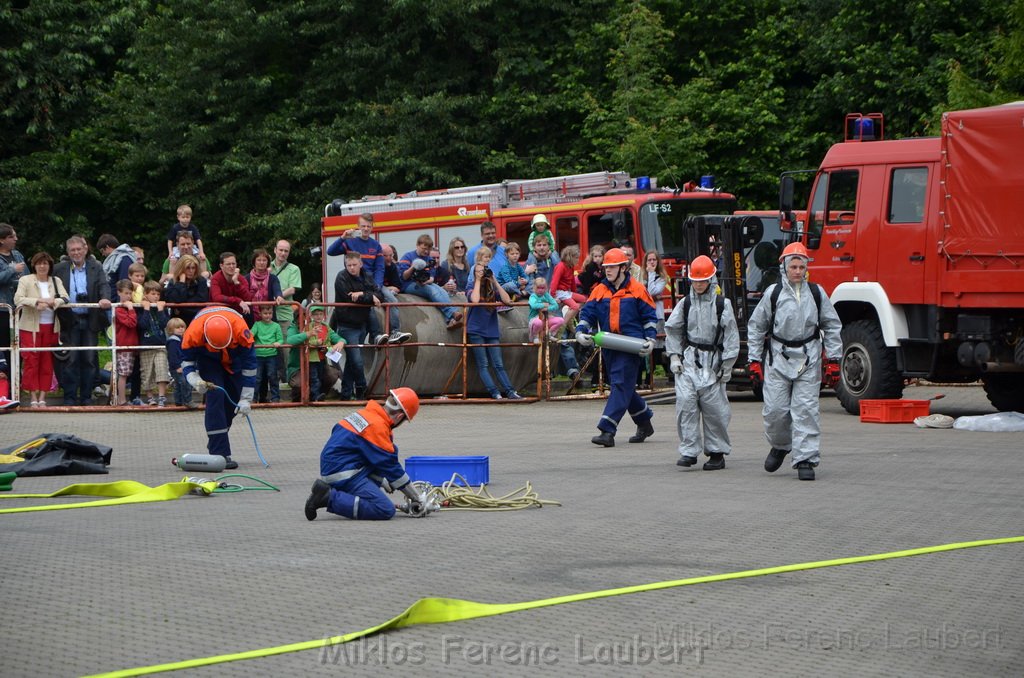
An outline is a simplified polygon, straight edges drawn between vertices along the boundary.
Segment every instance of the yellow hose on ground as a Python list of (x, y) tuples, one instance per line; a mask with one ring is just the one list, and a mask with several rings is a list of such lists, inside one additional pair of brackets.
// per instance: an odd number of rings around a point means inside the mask
[(294, 643), (267, 648), (128, 669), (95, 675), (109, 678), (144, 675), (272, 656), (306, 650), (319, 649), (349, 642), (385, 631), (421, 624), (435, 624), (489, 617), (514, 612), (563, 604), (697, 584), (735, 580), (761, 576), (887, 560), (971, 548), (1024, 542), (1023, 536), (946, 544), (884, 553), (794, 564), (604, 590), (518, 603), (502, 604), (491, 604), (447, 598), (426, 598), (418, 600), (403, 613), (379, 625), (345, 635)]

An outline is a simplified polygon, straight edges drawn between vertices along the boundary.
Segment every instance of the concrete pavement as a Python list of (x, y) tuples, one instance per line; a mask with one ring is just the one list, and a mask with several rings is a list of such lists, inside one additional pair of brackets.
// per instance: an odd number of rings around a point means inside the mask
[[(788, 464), (774, 474), (765, 473), (759, 402), (733, 393), (732, 453), (723, 472), (677, 468), (671, 404), (655, 406), (655, 436), (639, 446), (625, 443), (633, 427), (624, 425), (614, 449), (591, 445), (602, 401), (422, 407), (418, 419), (396, 431), (401, 455), (490, 455), (491, 492), (502, 495), (530, 481), (539, 494), (564, 506), (497, 514), (458, 512), (367, 525), (324, 514), (309, 524), (301, 512), (331, 425), (352, 409), (338, 406), (255, 412), (253, 421), (270, 469), (260, 467), (244, 420), (236, 421), (231, 438), (241, 470), (279, 485), (282, 492), (249, 492), (134, 506), (0, 515), (4, 624), (3, 676), (78, 675), (262, 648), (356, 631), (384, 622), (423, 596), (444, 596), (484, 602), (518, 602), (616, 587), (1024, 533), (1020, 484), (1024, 467), (1021, 434), (979, 433), (860, 423), (828, 395), (822, 399), (824, 440), (817, 481), (800, 483)], [(518, 675), (539, 670), (552, 675), (829, 675), (1014, 676), (1024, 674), (1024, 632), (1021, 628), (1024, 545), (1007, 545), (635, 594), (449, 624), (413, 627), (352, 644), (192, 670), (193, 675)], [(114, 447), (110, 475), (17, 479), (15, 492), (48, 492), (72, 483), (134, 479), (151, 485), (181, 479), (170, 457), (205, 450), (201, 412), (59, 413), (21, 412), (0, 417), (0, 444), (11, 445), (47, 432), (67, 432)], [(979, 387), (912, 387), (904, 397), (925, 398), (944, 392), (931, 411), (956, 416), (993, 412)], [(0, 494), (0, 507), (71, 500), (9, 500)]]

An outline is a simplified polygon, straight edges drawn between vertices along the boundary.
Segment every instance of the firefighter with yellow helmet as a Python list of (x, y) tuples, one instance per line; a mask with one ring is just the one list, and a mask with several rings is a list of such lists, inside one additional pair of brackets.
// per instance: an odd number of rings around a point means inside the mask
[[(250, 412), (256, 382), (257, 364), (253, 337), (245, 320), (236, 310), (222, 306), (206, 307), (195, 316), (182, 337), (182, 369), (184, 377), (199, 394), (206, 393), (205, 423), (209, 454), (225, 456), (225, 469), (235, 469), (239, 465), (231, 457), (229, 433), (233, 418), (238, 413), (246, 414)], [(207, 390), (210, 384), (220, 387)]]
[[(827, 383), (834, 386), (840, 376), (839, 362), (842, 356), (841, 321), (827, 295), (821, 287), (806, 280), (809, 255), (803, 243), (795, 242), (787, 246), (780, 257), (781, 281), (768, 287), (748, 323), (749, 370), (754, 381), (763, 381), (763, 414), (765, 435), (771, 449), (763, 464), (766, 471), (773, 472), (780, 468), (786, 456), (792, 452), (792, 465), (797, 471), (799, 480), (815, 480), (815, 469), (820, 461), (820, 427), (819, 394), (823, 372)], [(823, 351), (827, 362), (821, 364)]]
[(725, 456), (732, 452), (727, 428), (731, 419), (731, 409), (726, 393), (726, 386), (739, 353), (739, 334), (731, 301), (717, 293), (716, 266), (709, 256), (700, 255), (690, 263), (687, 274), (690, 284), (689, 294), (677, 303), (665, 325), (665, 344), (674, 378), (676, 397), (675, 411), (679, 441), (677, 466), (693, 467), (702, 451), (709, 457), (703, 470), (725, 469)]

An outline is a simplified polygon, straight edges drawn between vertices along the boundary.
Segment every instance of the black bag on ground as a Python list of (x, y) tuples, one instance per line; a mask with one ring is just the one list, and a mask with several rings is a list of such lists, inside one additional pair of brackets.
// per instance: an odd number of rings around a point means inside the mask
[(25, 450), (22, 456), (26, 461), (4, 464), (0, 464), (0, 472), (15, 472), (19, 477), (91, 474), (108, 474), (106, 467), (110, 464), (112, 448), (66, 434), (46, 433), (37, 438), (0, 450), (0, 454), (9, 454), (42, 437), (45, 442)]

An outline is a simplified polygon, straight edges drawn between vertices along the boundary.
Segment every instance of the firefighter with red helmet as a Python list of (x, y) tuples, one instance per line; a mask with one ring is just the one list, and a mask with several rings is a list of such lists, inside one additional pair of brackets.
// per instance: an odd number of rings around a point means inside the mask
[(244, 318), (235, 310), (222, 306), (206, 307), (195, 316), (182, 337), (182, 369), (184, 377), (197, 392), (206, 394), (205, 425), (208, 438), (209, 454), (225, 456), (225, 469), (235, 469), (239, 465), (231, 457), (229, 433), (233, 417), (238, 413), (246, 414), (250, 412), (256, 382), (257, 364), (253, 337)]
[(731, 302), (717, 293), (717, 267), (710, 257), (701, 254), (690, 263), (687, 274), (690, 281), (690, 289), (687, 295), (677, 303), (665, 325), (665, 344), (674, 378), (676, 398), (675, 412), (679, 439), (677, 466), (692, 467), (702, 451), (710, 458), (703, 466), (704, 471), (725, 469), (725, 456), (732, 452), (727, 428), (731, 419), (731, 409), (726, 393), (726, 383), (730, 380), (733, 366), (739, 354), (740, 338)]
[(397, 489), (408, 497), (410, 514), (419, 518), (427, 512), (427, 500), (415, 489), (398, 458), (398, 449), (393, 440), (393, 429), (416, 416), (420, 404), (418, 396), (411, 388), (403, 387), (391, 390), (383, 405), (372, 400), (363, 408), (349, 415), (336, 424), (320, 456), (321, 477), (314, 482), (304, 508), (306, 518), (311, 521), (316, 519), (318, 510), (325, 507), (330, 513), (358, 520), (387, 520), (395, 516), (396, 508), (384, 492)]
[[(819, 394), (823, 372), (829, 385), (835, 385), (840, 377), (839, 363), (843, 349), (841, 334), (842, 324), (830, 300), (821, 287), (807, 280), (808, 252), (801, 242), (786, 245), (780, 257), (781, 281), (768, 287), (748, 323), (749, 370), (753, 381), (763, 381), (763, 413), (765, 436), (771, 448), (763, 464), (766, 471), (773, 472), (780, 468), (786, 456), (792, 452), (792, 465), (797, 471), (799, 480), (815, 480), (815, 469), (820, 461), (820, 427)], [(821, 364), (823, 351), (827, 362)]]
[(595, 285), (588, 300), (581, 310), (576, 331), (576, 340), (581, 346), (590, 347), (594, 345), (593, 333), (601, 330), (646, 340), (640, 353), (635, 354), (603, 349), (602, 355), (608, 370), (611, 391), (598, 427), (600, 434), (591, 439), (594, 444), (613, 448), (619, 421), (627, 411), (637, 426), (636, 434), (628, 440), (632, 443), (640, 443), (655, 433), (652, 424), (653, 412), (644, 400), (636, 393), (637, 376), (642, 362), (654, 348), (658, 321), (654, 302), (643, 283), (631, 278), (629, 257), (620, 248), (614, 248), (606, 251), (602, 264), (606, 277)]

